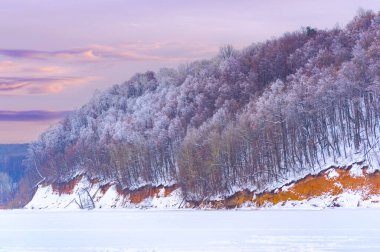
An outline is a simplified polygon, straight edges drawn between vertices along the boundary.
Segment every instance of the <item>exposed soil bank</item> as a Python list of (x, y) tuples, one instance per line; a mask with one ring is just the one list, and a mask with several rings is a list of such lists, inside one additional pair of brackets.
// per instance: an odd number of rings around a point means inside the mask
[[(258, 192), (243, 190), (221, 200), (186, 201), (182, 195), (180, 186), (176, 184), (169, 186), (160, 185), (156, 186), (146, 185), (135, 190), (125, 189), (114, 183), (101, 184), (96, 180), (89, 179), (85, 175), (81, 175), (66, 183), (57, 183), (49, 185), (41, 185), (32, 200), (32, 204), (26, 205), (32, 208), (61, 208), (72, 207), (73, 202), (80, 206), (85, 202), (92, 202), (91, 205), (96, 208), (108, 207), (115, 208), (133, 207), (142, 208), (158, 207), (163, 208), (211, 208), (215, 209), (249, 207), (257, 208), (286, 205), (290, 202), (295, 205), (318, 199), (324, 201), (324, 206), (335, 207), (343, 206), (340, 202), (343, 195), (355, 195), (358, 207), (361, 201), (365, 201), (370, 204), (380, 204), (380, 171), (369, 172), (368, 167), (359, 162), (345, 167), (331, 167), (313, 175), (309, 175), (296, 181), (291, 182), (271, 191)], [(346, 202), (352, 199), (345, 197)], [(49, 201), (45, 206), (43, 201)]]

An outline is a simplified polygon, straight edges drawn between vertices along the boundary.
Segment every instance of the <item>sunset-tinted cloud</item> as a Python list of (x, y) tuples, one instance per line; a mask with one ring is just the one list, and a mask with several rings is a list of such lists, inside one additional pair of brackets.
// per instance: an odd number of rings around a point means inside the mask
[(72, 86), (80, 85), (84, 84), (92, 79), (91, 77), (0, 77), (0, 95), (17, 95), (40, 94), (45, 94), (61, 92), (66, 88)]
[(163, 61), (168, 60), (192, 59), (216, 52), (218, 48), (216, 46), (187, 44), (187, 43), (174, 41), (176, 42), (160, 42), (155, 43), (135, 42), (131, 42), (115, 45), (91, 45), (85, 48), (50, 51), (38, 50), (16, 49), (0, 49), (0, 55), (1, 55), (11, 58), (28, 59), (41, 60), (63, 60), (85, 62), (91, 62), (110, 59), (116, 59), (128, 61), (159, 60)]
[(4, 60), (5, 61), (0, 61), (0, 73), (2, 74), (13, 75), (23, 75), (27, 74), (32, 75), (47, 75), (45, 74), (53, 75), (64, 74), (68, 72), (68, 69), (65, 68), (60, 66), (41, 64), (43, 65), (35, 64), (37, 63), (26, 62), (19, 60), (18, 61)]
[(34, 121), (32, 122), (39, 121), (46, 121), (60, 119), (64, 117), (70, 113), (72, 111), (49, 111), (43, 110), (21, 111), (8, 111), (0, 110), (0, 121), (3, 122), (7, 121), (11, 122), (25, 122)]

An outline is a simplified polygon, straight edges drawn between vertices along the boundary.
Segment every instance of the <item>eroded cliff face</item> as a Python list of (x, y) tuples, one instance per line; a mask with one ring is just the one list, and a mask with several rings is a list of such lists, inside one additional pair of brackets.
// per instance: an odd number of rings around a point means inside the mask
[(349, 166), (339, 167), (331, 167), (313, 175), (309, 175), (296, 181), (291, 182), (270, 191), (257, 192), (242, 190), (230, 196), (220, 200), (204, 200), (200, 202), (188, 201), (184, 199), (179, 186), (175, 184), (153, 186), (147, 185), (134, 190), (126, 190), (115, 184), (102, 184), (95, 180), (88, 179), (85, 175), (81, 175), (66, 183), (47, 185), (40, 185), (32, 200), (27, 204), (26, 208), (151, 208), (213, 208), (217, 209), (230, 208), (305, 208), (346, 207), (380, 207), (380, 170), (371, 170), (364, 163), (355, 163)]
[(369, 171), (368, 166), (356, 162), (355, 164), (344, 167), (331, 167), (320, 172), (314, 175), (309, 175), (296, 181), (288, 183), (274, 190), (257, 193), (246, 190), (238, 192), (231, 196), (225, 199), (206, 202), (199, 204), (195, 202), (189, 203), (193, 206), (219, 208), (251, 207), (256, 208), (304, 208), (347, 207), (361, 207), (380, 206), (380, 171)]
[(180, 197), (180, 191), (177, 185), (162, 185), (154, 186), (146, 185), (134, 190), (127, 190), (114, 183), (101, 184), (97, 179), (90, 179), (85, 175), (79, 175), (67, 183), (51, 184), (41, 184), (35, 194), (33, 198), (24, 208), (40, 209), (59, 208), (63, 209), (88, 208), (169, 208), (178, 207), (181, 202)]
[[(298, 181), (282, 187), (275, 191), (258, 194), (254, 200), (254, 202), (258, 207), (268, 205), (285, 204), (290, 201), (293, 204), (305, 203), (308, 201), (319, 198), (324, 199), (330, 198), (330, 202), (323, 202), (331, 206), (341, 206), (345, 202), (340, 202), (347, 194), (356, 195), (360, 198), (356, 202), (359, 207), (361, 202), (370, 201), (373, 203), (378, 203), (377, 197), (380, 195), (380, 172), (376, 171), (372, 173), (368, 173), (368, 167), (361, 167), (358, 165), (341, 168), (332, 168), (323, 171), (316, 175), (310, 175)], [(355, 203), (351, 201), (351, 205)], [(373, 197), (377, 198), (372, 200)]]

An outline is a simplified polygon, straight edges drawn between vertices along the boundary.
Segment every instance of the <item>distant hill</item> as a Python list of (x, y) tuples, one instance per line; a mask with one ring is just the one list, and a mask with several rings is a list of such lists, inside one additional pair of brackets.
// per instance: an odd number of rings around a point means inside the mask
[(5, 156), (14, 155), (25, 155), (26, 153), (28, 148), (28, 144), (0, 144), (0, 155), (1, 157)]
[(25, 170), (25, 165), (22, 163), (26, 156), (28, 148), (28, 144), (0, 144), (0, 172), (5, 172), (11, 177), (14, 182), (18, 182), (23, 175)]
[(26, 168), (25, 164), (23, 162), (26, 156), (28, 148), (28, 144), (0, 144), (0, 203), (5, 203), (12, 198), (17, 193), (20, 180), (24, 177)]

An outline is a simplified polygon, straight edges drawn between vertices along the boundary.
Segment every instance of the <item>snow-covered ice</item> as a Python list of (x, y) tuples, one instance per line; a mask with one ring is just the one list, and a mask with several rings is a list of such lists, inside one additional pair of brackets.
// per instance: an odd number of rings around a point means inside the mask
[(88, 211), (58, 210), (8, 210), (0, 211), (0, 251), (14, 252), (25, 251), (64, 251), (68, 252), (77, 251), (191, 251), (380, 251), (380, 209), (335, 209), (313, 210), (219, 210), (215, 211), (195, 210), (103, 210)]

